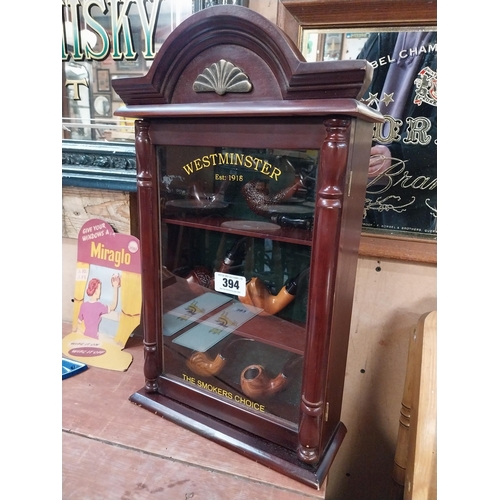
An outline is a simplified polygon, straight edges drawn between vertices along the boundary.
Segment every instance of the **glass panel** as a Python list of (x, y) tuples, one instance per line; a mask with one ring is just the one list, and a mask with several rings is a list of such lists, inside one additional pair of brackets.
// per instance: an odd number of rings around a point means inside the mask
[(318, 151), (163, 146), (156, 148), (160, 169), (161, 228), (163, 266), (176, 275), (176, 283), (163, 290), (163, 336), (166, 355), (164, 373), (181, 383), (259, 414), (273, 415), (294, 425), (298, 424), (302, 367), (305, 338), (310, 258)]
[(112, 87), (112, 79), (141, 76), (147, 73), (159, 48), (174, 28), (193, 13), (193, 0), (154, 0), (146, 2), (87, 2), (81, 6), (76, 2), (62, 1), (62, 62), (63, 80), (62, 99), (63, 135), (65, 139), (130, 142), (135, 138), (133, 120), (112, 115), (123, 103)]
[(372, 83), (361, 100), (384, 115), (385, 122), (374, 126), (372, 153), (367, 187), (363, 225), (364, 229), (381, 230), (388, 233), (428, 236), (435, 238), (437, 234), (437, 31), (433, 28), (420, 28), (412, 31), (395, 30), (380, 32), (360, 30), (305, 30), (302, 45), (302, 53), (308, 61), (339, 59), (366, 59), (374, 68)]
[(63, 74), (62, 107), (63, 139), (127, 142), (133, 142), (135, 137), (133, 120), (116, 117), (112, 114), (124, 104), (111, 86), (112, 79), (143, 76), (149, 69), (158, 50), (171, 32), (194, 12), (219, 4), (235, 4), (248, 7), (248, 0), (159, 0), (123, 2), (122, 0), (85, 2), (62, 0), (62, 68)]

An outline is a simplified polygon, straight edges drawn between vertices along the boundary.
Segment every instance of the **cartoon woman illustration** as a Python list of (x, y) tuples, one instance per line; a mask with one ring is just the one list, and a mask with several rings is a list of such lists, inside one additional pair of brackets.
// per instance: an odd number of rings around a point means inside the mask
[(82, 322), (84, 322), (85, 328), (83, 334), (88, 337), (99, 339), (98, 330), (102, 315), (107, 314), (115, 310), (118, 303), (118, 289), (121, 285), (121, 279), (120, 275), (113, 275), (111, 278), (111, 284), (113, 288), (113, 297), (110, 305), (106, 305), (99, 301), (101, 294), (101, 288), (102, 284), (99, 279), (93, 278), (89, 281), (86, 292), (90, 299), (83, 303), (80, 309), (78, 320), (78, 330), (81, 331)]

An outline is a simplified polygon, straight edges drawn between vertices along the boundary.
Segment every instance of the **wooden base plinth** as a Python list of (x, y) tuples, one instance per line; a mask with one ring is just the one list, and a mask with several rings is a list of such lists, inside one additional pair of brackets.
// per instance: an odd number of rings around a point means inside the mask
[(343, 423), (339, 423), (331, 441), (319, 463), (313, 466), (302, 462), (298, 459), (296, 453), (224, 422), (157, 393), (147, 393), (144, 388), (131, 395), (129, 399), (134, 403), (179, 425), (194, 432), (284, 475), (319, 490), (325, 479), (347, 431)]

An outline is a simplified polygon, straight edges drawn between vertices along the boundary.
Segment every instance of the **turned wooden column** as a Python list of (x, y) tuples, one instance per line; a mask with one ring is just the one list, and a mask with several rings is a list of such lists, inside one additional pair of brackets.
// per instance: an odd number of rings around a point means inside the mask
[(156, 155), (149, 136), (149, 122), (145, 120), (136, 120), (135, 125), (136, 137), (137, 177), (141, 251), (142, 267), (143, 310), (144, 351), (145, 359), (144, 363), (145, 387), (146, 392), (156, 392), (158, 388), (157, 379), (162, 371), (162, 358), (161, 343), (158, 347), (158, 332), (162, 330), (162, 319), (161, 274), (158, 270), (162, 269), (159, 244), (159, 201), (158, 178), (156, 167)]
[(397, 442), (392, 476), (394, 481), (400, 485), (404, 486), (408, 451), (410, 422), (411, 414), (411, 403), (413, 392), (413, 387), (414, 381), (412, 376), (415, 370), (415, 343), (412, 337), (416, 337), (416, 328), (411, 332), (407, 358), (407, 367), (405, 379), (404, 388), (401, 404)]
[(321, 265), (311, 266), (310, 285), (307, 322), (307, 342), (305, 352), (303, 374), (303, 390), (301, 400), (301, 418), (299, 426), (299, 440), (298, 455), (301, 460), (308, 463), (317, 463), (321, 455), (321, 432), (323, 421), (328, 418), (325, 397), (325, 381), (327, 377), (328, 346), (333, 312), (333, 300), (335, 289), (335, 280), (338, 256), (338, 244), (340, 233), (340, 223), (348, 153), (348, 130), (350, 119), (330, 119), (325, 122), (326, 136), (321, 149), (317, 183), (316, 203), (311, 262), (321, 262)]

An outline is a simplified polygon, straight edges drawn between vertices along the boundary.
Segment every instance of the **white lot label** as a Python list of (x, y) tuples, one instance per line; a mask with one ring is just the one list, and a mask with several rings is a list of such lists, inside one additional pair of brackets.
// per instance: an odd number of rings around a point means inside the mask
[(215, 284), (214, 285), (215, 290), (219, 292), (233, 294), (233, 295), (244, 296), (246, 295), (246, 281), (245, 277), (223, 273), (215, 272), (214, 277)]

